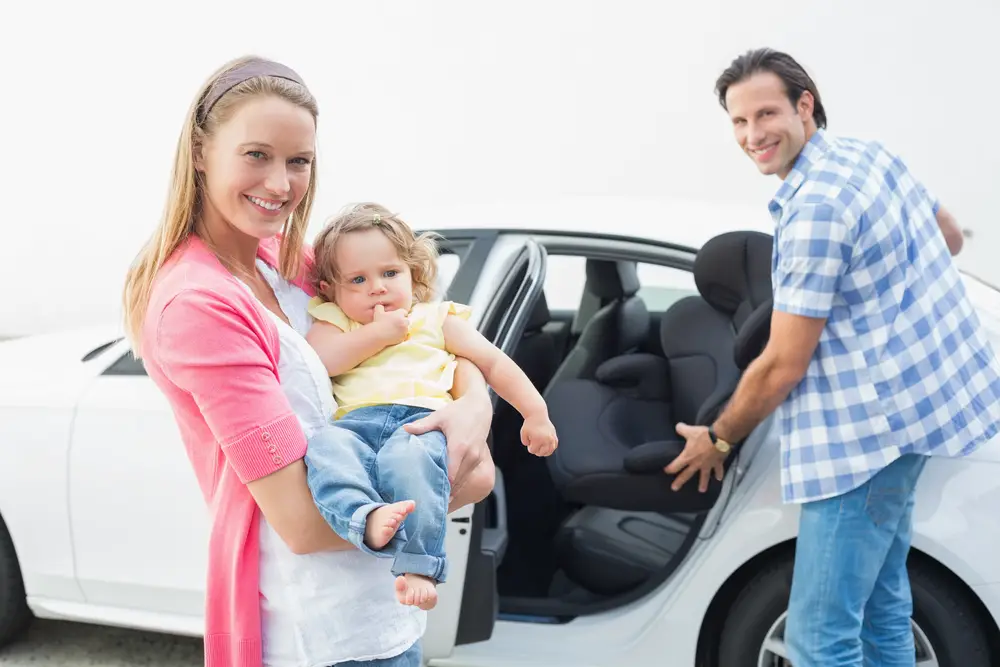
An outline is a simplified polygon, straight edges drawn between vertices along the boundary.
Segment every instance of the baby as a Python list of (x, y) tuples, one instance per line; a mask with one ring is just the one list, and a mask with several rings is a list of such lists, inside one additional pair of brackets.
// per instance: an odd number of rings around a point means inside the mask
[(324, 438), (311, 440), (306, 457), (309, 487), (320, 512), (337, 533), (370, 554), (392, 558), (399, 602), (430, 610), (437, 602), (436, 584), (445, 580), (447, 572), (444, 548), (447, 509), (450, 493), (444, 435), (439, 430), (413, 436), (402, 427), (453, 401), (450, 393), (458, 356), (475, 363), (494, 390), (523, 415), (522, 442), (536, 456), (550, 456), (557, 446), (557, 437), (544, 400), (520, 368), (467, 322), (471, 310), (457, 303), (431, 303), (437, 255), (431, 236), (418, 236), (400, 219), (378, 204), (360, 204), (333, 219), (314, 241), (315, 260), (313, 282), (318, 296), (310, 302), (309, 311), (315, 321), (306, 338), (326, 366), (339, 407)]

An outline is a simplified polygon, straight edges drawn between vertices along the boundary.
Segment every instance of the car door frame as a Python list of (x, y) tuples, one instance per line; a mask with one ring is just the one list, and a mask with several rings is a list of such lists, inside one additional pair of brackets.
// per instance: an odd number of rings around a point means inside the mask
[[(588, 233), (574, 234), (561, 231), (535, 230), (511, 230), (508, 234), (529, 236), (548, 254), (564, 254), (610, 260), (632, 260), (687, 271), (693, 271), (696, 249), (640, 238)], [(701, 528), (692, 533), (691, 545), (695, 545), (698, 537), (711, 536), (725, 515), (734, 510), (729, 501), (747, 476), (747, 471), (756, 454), (764, 435), (754, 437), (726, 477), (723, 491), (715, 505), (706, 515)], [(470, 567), (467, 572), (465, 586), (467, 592), (464, 600), (472, 604), (486, 605), (495, 602), (499, 607), (499, 596), (495, 593), (496, 585), (495, 573)], [(487, 639), (485, 631), (476, 634), (476, 641)], [(766, 426), (759, 433), (766, 434), (770, 428)], [(482, 599), (476, 600), (476, 594), (468, 591), (477, 591)], [(543, 275), (539, 290), (545, 285)]]
[[(510, 236), (493, 230), (438, 231), (440, 252), (462, 255), (458, 270), (444, 297), (450, 300), (469, 304), (484, 289), (493, 289), (479, 323), (479, 330), (505, 353), (512, 354), (528, 321), (535, 302), (541, 295), (544, 281), (546, 256), (544, 248), (529, 236)], [(453, 646), (485, 641), (491, 638), (500, 607), (495, 575), (506, 544), (507, 532), (503, 509), (505, 505), (502, 475), (498, 471), (496, 484), (491, 497), (473, 506), (470, 514), (456, 513), (448, 519), (463, 526), (459, 529), (469, 531), (469, 546), (461, 587), (461, 599), (454, 636)], [(506, 259), (501, 269), (492, 273), (503, 276), (495, 288), (479, 284), (490, 263), (496, 259), (498, 242), (502, 237), (515, 238), (521, 246)], [(495, 407), (500, 398), (490, 389), (491, 399)], [(441, 645), (437, 642), (434, 653), (439, 652)]]

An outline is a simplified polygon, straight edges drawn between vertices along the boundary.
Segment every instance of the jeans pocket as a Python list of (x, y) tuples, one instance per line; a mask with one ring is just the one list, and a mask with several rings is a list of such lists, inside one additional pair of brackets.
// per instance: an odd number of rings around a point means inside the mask
[(866, 514), (876, 526), (895, 525), (908, 512), (913, 500), (917, 481), (925, 463), (925, 457), (914, 455), (907, 455), (901, 457), (879, 472), (869, 482), (865, 507)]
[(897, 520), (905, 509), (907, 498), (906, 492), (901, 488), (880, 488), (870, 487), (866, 499), (865, 511), (870, 520), (879, 527)]

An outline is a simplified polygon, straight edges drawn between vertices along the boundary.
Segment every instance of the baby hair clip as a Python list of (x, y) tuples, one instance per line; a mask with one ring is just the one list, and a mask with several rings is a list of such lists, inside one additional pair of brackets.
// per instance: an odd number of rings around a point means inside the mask
[(377, 225), (380, 224), (381, 220), (381, 216), (379, 213), (375, 213), (373, 222)]

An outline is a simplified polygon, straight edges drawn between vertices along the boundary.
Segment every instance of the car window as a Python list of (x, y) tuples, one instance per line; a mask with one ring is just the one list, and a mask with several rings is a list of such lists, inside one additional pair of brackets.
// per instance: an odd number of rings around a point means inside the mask
[[(640, 285), (638, 296), (643, 299), (649, 311), (658, 312), (664, 311), (681, 298), (698, 292), (692, 275), (689, 271), (655, 264), (640, 262), (636, 267)], [(544, 291), (547, 303), (551, 310), (577, 310), (583, 293), (586, 279), (585, 270), (586, 258), (580, 256), (562, 255), (549, 255), (547, 259), (546, 277)]]
[(146, 375), (146, 370), (142, 361), (133, 356), (132, 351), (127, 352), (104, 371), (103, 375), (129, 376)]
[(679, 299), (698, 293), (692, 273), (681, 269), (659, 265), (644, 263), (639, 263), (637, 267), (638, 278), (641, 286), (638, 295), (645, 303), (649, 311), (656, 312), (665, 311)]
[(546, 262), (546, 275), (543, 290), (549, 310), (568, 310), (575, 311), (579, 306), (584, 289), (585, 279), (585, 257), (562, 255), (548, 255)]
[(86, 362), (98, 357), (103, 352), (122, 339), (118, 338), (105, 343), (104, 343), (90, 351), (82, 357), (81, 361)]
[(452, 282), (459, 269), (461, 261), (459, 255), (449, 252), (442, 252), (438, 258), (435, 294), (438, 299), (442, 299)]

